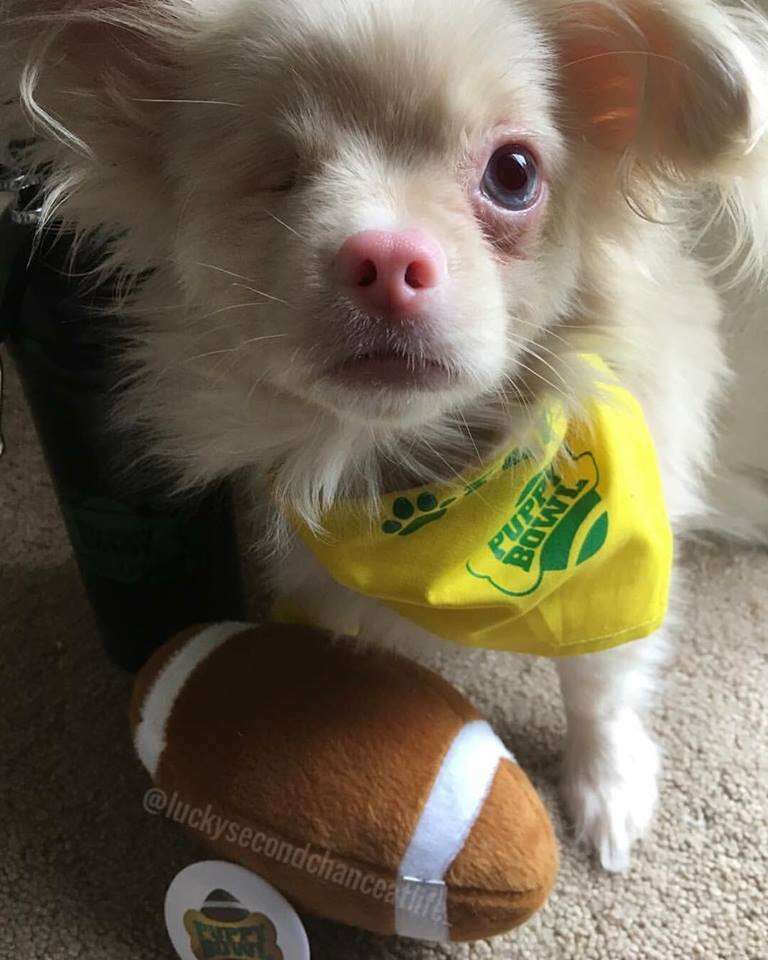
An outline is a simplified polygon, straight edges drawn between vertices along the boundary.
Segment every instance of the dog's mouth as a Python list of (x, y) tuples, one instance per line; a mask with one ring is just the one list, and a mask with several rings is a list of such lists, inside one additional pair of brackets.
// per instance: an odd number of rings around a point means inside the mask
[(449, 385), (454, 378), (453, 373), (445, 363), (435, 358), (415, 355), (401, 351), (384, 349), (354, 354), (331, 368), (327, 376), (338, 384), (359, 389), (441, 389)]

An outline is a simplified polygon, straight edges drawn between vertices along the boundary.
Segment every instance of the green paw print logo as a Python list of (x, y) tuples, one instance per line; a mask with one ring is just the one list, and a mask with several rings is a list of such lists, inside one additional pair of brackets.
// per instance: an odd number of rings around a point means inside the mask
[(450, 506), (455, 502), (456, 498), (450, 498), (440, 503), (432, 493), (426, 492), (418, 496), (415, 502), (406, 497), (400, 497), (394, 501), (392, 508), (393, 518), (386, 520), (382, 526), (383, 533), (390, 535), (409, 536), (431, 523), (441, 520), (446, 514)]

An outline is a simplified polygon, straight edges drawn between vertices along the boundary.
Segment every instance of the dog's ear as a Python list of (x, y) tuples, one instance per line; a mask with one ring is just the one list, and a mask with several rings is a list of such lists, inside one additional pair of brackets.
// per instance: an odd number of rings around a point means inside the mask
[(563, 0), (555, 0), (548, 12), (559, 52), (561, 94), (573, 132), (599, 148), (617, 155), (631, 154), (646, 170), (661, 172), (681, 180), (695, 179), (748, 154), (763, 131), (768, 97), (765, 63), (766, 24), (756, 15), (727, 13), (707, 0)]
[(30, 142), (23, 152), (24, 165), (46, 169), (45, 214), (79, 230), (101, 230), (112, 237), (131, 233), (135, 250), (146, 252), (148, 260), (158, 240), (158, 212), (167, 194), (160, 155), (171, 107), (168, 101), (178, 96), (179, 58), (184, 23), (177, 12), (191, 6), (169, 0), (7, 0), (0, 7), (0, 148), (13, 140)]

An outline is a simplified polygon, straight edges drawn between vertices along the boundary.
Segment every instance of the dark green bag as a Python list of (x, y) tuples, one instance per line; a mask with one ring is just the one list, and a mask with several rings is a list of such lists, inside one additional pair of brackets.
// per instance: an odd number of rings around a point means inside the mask
[[(62, 239), (43, 241), (31, 257), (31, 231), (14, 223), (8, 210), (0, 219), (0, 340), (4, 339), (19, 373), (34, 418), (79, 568), (110, 658), (128, 670), (137, 670), (155, 649), (180, 630), (194, 623), (245, 618), (241, 578), (229, 487), (223, 486), (184, 502), (170, 495), (160, 468), (134, 476), (118, 471), (120, 441), (110, 435), (106, 422), (116, 379), (113, 330), (119, 319), (107, 318), (98, 309), (111, 294), (108, 288), (86, 294), (68, 274), (87, 270), (89, 264), (80, 262), (70, 271), (68, 244)], [(13, 457), (13, 437), (7, 437), (7, 457)]]

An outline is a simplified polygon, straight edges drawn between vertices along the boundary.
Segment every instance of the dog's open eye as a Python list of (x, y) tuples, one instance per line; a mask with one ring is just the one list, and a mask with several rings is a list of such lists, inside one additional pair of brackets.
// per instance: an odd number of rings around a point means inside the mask
[(500, 208), (512, 211), (523, 211), (529, 209), (537, 200), (541, 191), (541, 179), (535, 159), (529, 150), (518, 144), (508, 144), (496, 150), (489, 161), (482, 179), (481, 190), (485, 197)]

